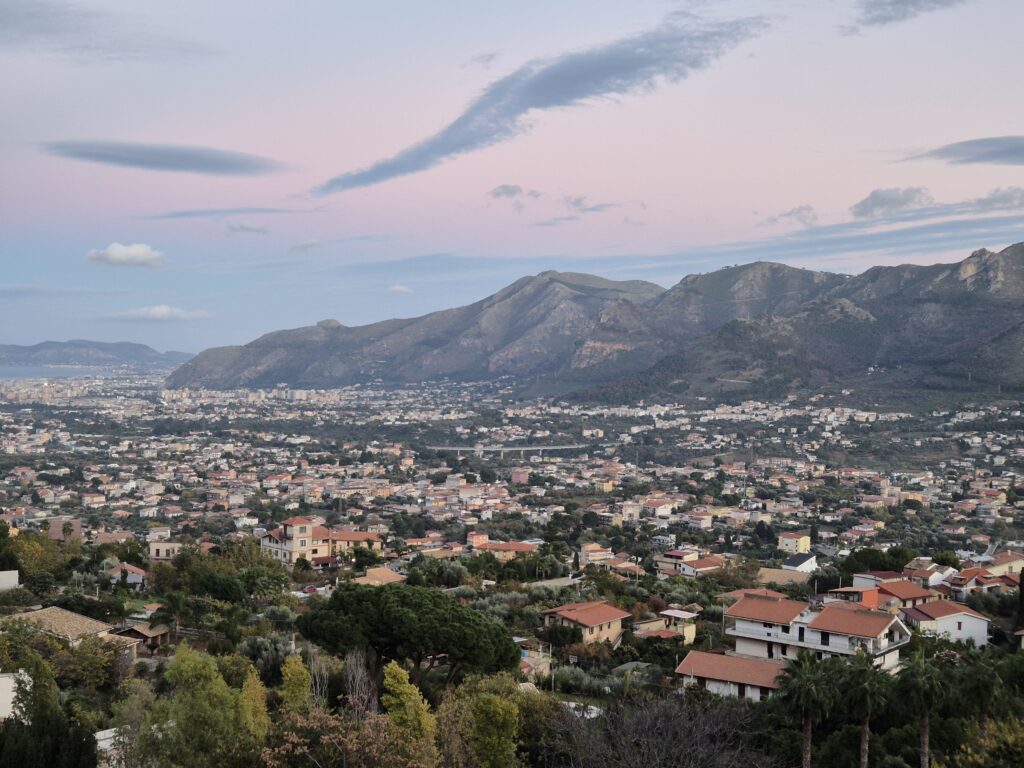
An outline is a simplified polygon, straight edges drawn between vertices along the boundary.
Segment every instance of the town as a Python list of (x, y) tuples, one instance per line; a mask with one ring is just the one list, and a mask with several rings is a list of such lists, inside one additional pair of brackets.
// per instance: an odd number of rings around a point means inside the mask
[[(111, 766), (146, 765), (188, 740), (206, 739), (219, 764), (260, 755), (270, 765), (297, 765), (327, 749), (309, 729), (369, 736), (347, 719), (316, 724), (340, 697), (376, 714), (376, 686), (432, 722), (431, 733), (387, 733), (416, 753), (407, 764), (428, 764), (462, 750), (468, 765), (489, 765), (486, 748), (528, 764), (557, 765), (563, 752), (598, 747), (579, 730), (599, 712), (610, 717), (640, 692), (706, 719), (708, 729), (731, 728), (725, 752), (771, 765), (846, 754), (850, 741), (914, 762), (969, 749), (971, 727), (987, 728), (990, 714), (1011, 731), (1024, 685), (1024, 610), (1019, 586), (1024, 563), (1024, 413), (1020, 402), (1000, 401), (919, 413), (857, 407), (847, 393), (820, 393), (798, 400), (607, 406), (513, 399), (502, 382), (306, 390), (165, 390), (160, 377), (123, 370), (108, 375), (0, 382), (0, 608), (0, 717), (12, 718), (26, 677), (49, 676), (54, 691), (75, 703), (68, 739), (95, 739), (100, 761)], [(445, 718), (472, 718), (483, 697), (500, 695), (516, 716), (485, 747), (443, 727)], [(201, 735), (191, 710), (213, 687), (249, 725), (225, 721)], [(942, 697), (943, 675), (986, 681), (977, 702)], [(871, 699), (829, 718), (829, 692), (844, 681)], [(215, 676), (185, 694), (178, 677)], [(875, 718), (888, 728), (868, 742)], [(782, 743), (786, 727), (803, 735)]]

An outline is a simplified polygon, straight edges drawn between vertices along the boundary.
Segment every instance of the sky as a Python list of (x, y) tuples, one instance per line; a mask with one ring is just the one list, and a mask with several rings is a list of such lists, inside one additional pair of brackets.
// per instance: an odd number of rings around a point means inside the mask
[(672, 285), (685, 275), (763, 259), (848, 274), (876, 265), (959, 261), (978, 248), (998, 249), (1024, 239), (1024, 47), (1024, 3), (1016, 0), (578, 0), (334, 2), (0, 0), (0, 345), (75, 338), (135, 342), (192, 352), (330, 318), (351, 325), (414, 315), (477, 301), (524, 275), (555, 269)]

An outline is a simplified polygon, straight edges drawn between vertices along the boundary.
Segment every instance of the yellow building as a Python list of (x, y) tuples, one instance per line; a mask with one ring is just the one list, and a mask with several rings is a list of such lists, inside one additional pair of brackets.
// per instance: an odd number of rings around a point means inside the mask
[(811, 548), (811, 541), (809, 536), (805, 534), (789, 532), (784, 532), (779, 535), (779, 548), (784, 552), (788, 554), (805, 554), (810, 552)]

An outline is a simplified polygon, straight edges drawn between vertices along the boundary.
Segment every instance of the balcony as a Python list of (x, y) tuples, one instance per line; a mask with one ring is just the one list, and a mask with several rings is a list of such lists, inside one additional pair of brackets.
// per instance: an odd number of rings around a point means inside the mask
[(909, 636), (897, 637), (891, 641), (885, 638), (877, 639), (869, 639), (834, 633), (829, 634), (826, 642), (822, 641), (821, 634), (816, 630), (805, 628), (804, 639), (800, 639), (799, 626), (792, 626), (789, 632), (783, 632), (780, 625), (765, 627), (749, 621), (740, 622), (726, 617), (725, 632), (730, 637), (777, 643), (788, 646), (842, 655), (851, 655), (862, 649), (874, 657), (896, 650), (911, 641)]

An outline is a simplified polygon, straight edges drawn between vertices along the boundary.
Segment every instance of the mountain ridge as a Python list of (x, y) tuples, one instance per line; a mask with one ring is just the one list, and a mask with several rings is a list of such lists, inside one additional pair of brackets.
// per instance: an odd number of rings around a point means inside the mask
[(64, 342), (46, 341), (31, 345), (0, 345), (0, 365), (24, 365), (31, 366), (64, 365), (99, 366), (133, 365), (147, 367), (177, 367), (191, 358), (192, 354), (174, 351), (160, 352), (146, 345), (132, 342), (102, 342), (80, 339), (72, 339)]
[(481, 301), (420, 316), (349, 327), (335, 321), (269, 333), (245, 345), (208, 349), (172, 372), (169, 387), (237, 388), (284, 384), (320, 388), (376, 380), (397, 384), (446, 378), (472, 380), (510, 376), (529, 394), (558, 394), (580, 391), (600, 397), (633, 387), (640, 396), (686, 391), (720, 391), (719, 380), (746, 383), (750, 391), (780, 391), (791, 386), (811, 386), (856, 375), (872, 367), (912, 369), (919, 377), (950, 381), (1002, 355), (1012, 359), (998, 375), (984, 375), (1011, 386), (1024, 377), (1024, 362), (1012, 347), (1024, 334), (1024, 242), (997, 252), (982, 249), (953, 264), (879, 266), (852, 277), (769, 262), (755, 262), (687, 276), (668, 289), (642, 281), (615, 281), (593, 275), (549, 271), (519, 279)]

